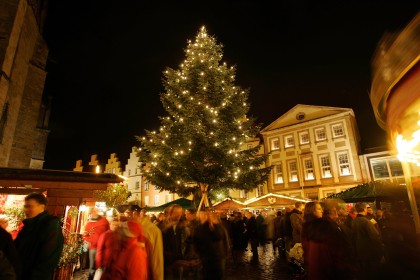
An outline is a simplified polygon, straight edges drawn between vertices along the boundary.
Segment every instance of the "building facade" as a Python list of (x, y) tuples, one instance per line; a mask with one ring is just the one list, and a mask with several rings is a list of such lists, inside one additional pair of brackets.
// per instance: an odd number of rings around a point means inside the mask
[(137, 148), (132, 146), (132, 150), (124, 171), (123, 176), (127, 178), (126, 182), (127, 182), (128, 189), (131, 193), (131, 197), (127, 201), (141, 206), (142, 196), (142, 181), (143, 181), (140, 167), (140, 163), (139, 158), (137, 155)]
[(363, 175), (359, 158), (360, 146), (360, 138), (353, 109), (318, 106), (314, 106), (298, 104), (293, 108), (263, 129), (261, 131), (264, 141), (265, 152), (271, 153), (266, 165), (275, 166), (267, 183), (267, 192), (276, 193), (292, 196), (313, 199), (320, 199), (333, 193), (341, 191), (359, 184), (365, 181)]
[(46, 62), (48, 54), (48, 48), (41, 34), (44, 21), (46, 6), (46, 1), (9, 0), (0, 2), (0, 115), (0, 166), (18, 168), (43, 168), (46, 140), (49, 133), (48, 129), (49, 101), (43, 102), (42, 97), (46, 75)]

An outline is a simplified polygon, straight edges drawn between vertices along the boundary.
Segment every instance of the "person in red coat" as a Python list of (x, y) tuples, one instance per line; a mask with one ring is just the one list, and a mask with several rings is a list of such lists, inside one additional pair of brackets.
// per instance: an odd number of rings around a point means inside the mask
[(106, 218), (103, 217), (98, 214), (98, 208), (92, 208), (90, 212), (90, 218), (85, 227), (84, 236), (84, 240), (88, 242), (89, 258), (89, 280), (93, 279), (96, 270), (95, 263), (97, 248), (99, 238), (101, 234), (109, 230), (109, 223)]
[(122, 222), (119, 230), (122, 240), (121, 245), (121, 249), (118, 254), (113, 254), (110, 264), (105, 269), (102, 275), (101, 280), (148, 280), (148, 266), (146, 250), (142, 244), (138, 242), (138, 238), (142, 233), (141, 225), (139, 223), (132, 221)]
[(97, 245), (96, 260), (96, 267), (103, 269), (111, 264), (112, 256), (114, 254), (119, 253), (121, 247), (121, 243), (122, 239), (120, 234), (118, 231), (120, 224), (119, 219), (114, 219), (110, 224), (110, 229), (102, 234), (99, 238)]

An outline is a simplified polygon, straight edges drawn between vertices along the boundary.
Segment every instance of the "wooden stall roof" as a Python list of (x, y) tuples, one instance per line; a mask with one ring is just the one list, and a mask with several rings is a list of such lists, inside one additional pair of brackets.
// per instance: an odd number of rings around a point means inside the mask
[(225, 199), (221, 201), (214, 204), (213, 206), (215, 210), (232, 210), (241, 209), (247, 206), (242, 202), (241, 201), (230, 198), (225, 198)]
[(305, 202), (305, 203), (310, 201), (310, 200), (278, 194), (272, 193), (270, 193), (265, 195), (245, 201), (246, 207), (247, 208), (254, 208), (271, 207), (284, 206), (291, 205), (298, 201)]
[(41, 192), (46, 194), (49, 199), (49, 210), (55, 213), (63, 213), (65, 205), (73, 205), (77, 206), (84, 202), (94, 199), (94, 191), (99, 190), (106, 190), (110, 184), (123, 182), (125, 180), (114, 174), (103, 173), (105, 174), (85, 172), (64, 171), (56, 170), (34, 169), (0, 168), (0, 194), (5, 194), (26, 195), (32, 192)]

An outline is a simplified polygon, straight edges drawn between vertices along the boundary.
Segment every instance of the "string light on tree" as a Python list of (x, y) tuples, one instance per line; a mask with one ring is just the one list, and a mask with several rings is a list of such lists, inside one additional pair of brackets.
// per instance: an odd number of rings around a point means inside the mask
[(168, 115), (161, 118), (162, 124), (165, 128), (156, 133), (146, 131), (147, 138), (138, 138), (141, 144), (139, 155), (143, 162), (153, 162), (149, 172), (145, 174), (146, 179), (163, 190), (168, 190), (184, 197), (195, 192), (198, 187), (205, 196), (213, 191), (225, 191), (229, 189), (239, 189), (250, 190), (264, 183), (268, 177), (271, 168), (259, 168), (265, 163), (266, 155), (258, 155), (259, 146), (249, 149), (245, 149), (240, 145), (248, 140), (246, 135), (258, 135), (259, 127), (255, 125), (252, 118), (245, 118), (249, 108), (248, 99), (248, 91), (243, 90), (235, 84), (236, 68), (221, 62), (223, 56), (222, 45), (217, 43), (214, 37), (207, 34), (206, 27), (201, 27), (194, 41), (188, 40), (184, 59), (177, 69), (167, 68), (163, 73), (163, 83), (165, 90), (160, 96), (162, 104)]

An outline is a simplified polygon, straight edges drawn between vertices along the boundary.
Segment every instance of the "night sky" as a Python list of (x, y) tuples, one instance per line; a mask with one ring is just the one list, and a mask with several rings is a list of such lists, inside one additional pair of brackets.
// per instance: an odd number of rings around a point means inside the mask
[(134, 135), (143, 135), (145, 129), (152, 130), (159, 128), (158, 116), (166, 115), (158, 95), (163, 92), (162, 72), (166, 67), (177, 68), (183, 60), (188, 38), (193, 40), (201, 26), (206, 26), (208, 32), (224, 45), (224, 61), (237, 67), (236, 85), (250, 89), (249, 99), (251, 103), (250, 115), (266, 126), (298, 104), (352, 108), (356, 113), (363, 149), (386, 145), (386, 134), (376, 123), (369, 98), (371, 72), (370, 63), (378, 42), (386, 32), (399, 32), (420, 10), (420, 1), (351, 0), (319, 1), (214, 0), (208, 1), (145, 1), (64, 0), (50, 2), (50, 6), (44, 29), (44, 36), (50, 49), (50, 55), (47, 66), (48, 73), (44, 94), (53, 97), (49, 139), (47, 144), (45, 168), (71, 170), (79, 158), (86, 164), (92, 154), (97, 154), (103, 164), (111, 153), (117, 153), (123, 166), (127, 163), (131, 147), (137, 145)]

